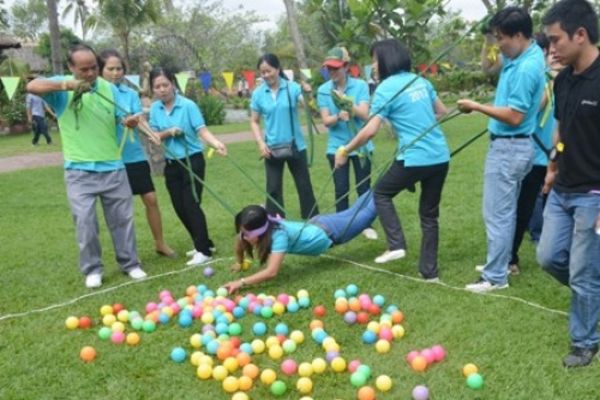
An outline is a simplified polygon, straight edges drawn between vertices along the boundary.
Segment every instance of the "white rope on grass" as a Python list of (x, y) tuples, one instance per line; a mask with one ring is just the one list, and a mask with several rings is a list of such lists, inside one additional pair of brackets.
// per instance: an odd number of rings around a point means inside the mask
[(167, 276), (180, 274), (185, 272), (219, 262), (225, 260), (233, 258), (229, 257), (227, 258), (223, 258), (215, 259), (201, 265), (195, 265), (176, 270), (171, 271), (156, 275), (150, 275), (143, 279), (131, 280), (118, 285), (91, 292), (67, 301), (38, 309), (35, 309), (18, 313), (8, 314), (0, 316), (0, 321), (16, 318), (25, 317), (32, 314), (39, 313), (59, 308), (62, 308), (76, 303), (84, 299), (115, 291), (121, 288), (132, 285), (144, 283), (160, 278), (166, 277)]
[(505, 295), (494, 293), (475, 293), (461, 287), (452, 286), (440, 281), (438, 282), (430, 282), (422, 279), (401, 274), (391, 271), (356, 262), (351, 260), (327, 255), (321, 255), (321, 257), (328, 258), (333, 260), (342, 261), (364, 269), (376, 272), (383, 273), (411, 281), (429, 285), (438, 285), (456, 291), (464, 292), (509, 300), (522, 303), (531, 307), (562, 316), (568, 316), (567, 312), (546, 307), (541, 305), (518, 297)]

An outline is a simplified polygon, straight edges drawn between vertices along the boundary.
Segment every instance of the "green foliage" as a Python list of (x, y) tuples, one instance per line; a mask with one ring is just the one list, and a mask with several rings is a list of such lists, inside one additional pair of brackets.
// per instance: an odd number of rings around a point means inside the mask
[(25, 100), (26, 95), (25, 88), (25, 83), (22, 78), (11, 100), (9, 100), (4, 90), (2, 88), (0, 96), (0, 118), (9, 126), (27, 122), (27, 114)]
[(462, 69), (455, 69), (435, 75), (427, 76), (427, 79), (430, 80), (438, 92), (451, 92), (455, 93), (476, 90), (482, 87), (493, 90), (498, 77), (488, 75), (480, 71), (470, 71)]
[[(68, 66), (66, 60), (66, 55), (68, 50), (71, 46), (82, 42), (82, 40), (69, 29), (61, 29), (60, 32), (61, 54), (63, 55), (63, 67), (65, 71), (68, 71)], [(35, 50), (37, 54), (47, 59), (48, 61), (49, 68), (51, 68), (51, 54), (50, 35), (47, 33), (43, 33), (40, 37), (39, 43)]]
[(226, 114), (224, 102), (217, 97), (212, 95), (203, 95), (199, 98), (197, 103), (201, 110), (207, 125), (221, 125), (224, 123)]
[(250, 106), (250, 99), (243, 97), (238, 97), (236, 96), (229, 99), (229, 103), (231, 104), (234, 109), (244, 109), (248, 110)]
[(48, 30), (46, 0), (20, 0), (22, 1), (15, 2), (11, 8), (11, 15), (10, 20), (11, 30), (14, 35), (18, 37), (25, 38), (35, 41), (39, 38), (41, 33)]

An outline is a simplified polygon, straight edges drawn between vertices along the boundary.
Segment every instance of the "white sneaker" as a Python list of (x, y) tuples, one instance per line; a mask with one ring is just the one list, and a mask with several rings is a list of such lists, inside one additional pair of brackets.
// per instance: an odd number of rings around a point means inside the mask
[(433, 278), (423, 278), (424, 281), (430, 283), (439, 283), (441, 282), (439, 278), (440, 277), (437, 277)]
[(193, 266), (203, 264), (213, 259), (212, 258), (212, 257), (204, 255), (204, 254), (200, 252), (196, 252), (191, 259), (185, 264), (188, 266)]
[(375, 258), (375, 263), (387, 263), (387, 262), (403, 258), (406, 256), (406, 251), (403, 249), (400, 249), (396, 250), (388, 250), (386, 251), (381, 255)]
[(505, 289), (509, 287), (508, 283), (501, 285), (492, 284), (491, 282), (487, 281), (481, 278), (476, 282), (465, 286), (466, 290), (476, 293), (481, 293), (492, 292), (490, 291)]
[[(508, 267), (508, 271), (510, 275), (518, 275), (520, 274), (520, 270), (518, 265), (516, 264), (510, 264)], [(476, 265), (474, 269), (478, 272), (483, 272), (485, 265)]]
[(101, 286), (102, 284), (102, 275), (99, 273), (91, 273), (86, 276), (85, 282), (85, 286), (88, 288), (97, 288)]
[(378, 239), (378, 235), (376, 231), (372, 228), (367, 228), (363, 230), (362, 233), (367, 239), (372, 240), (376, 240)]
[(485, 265), (476, 265), (475, 267), (475, 271), (479, 272), (483, 272)]
[(136, 267), (128, 272), (128, 274), (132, 279), (136, 280), (143, 279), (147, 277), (147, 275), (140, 267)]
[[(191, 250), (186, 252), (186, 256), (189, 257), (193, 257), (196, 253), (197, 255), (198, 251), (194, 249)], [(209, 248), (212, 253), (215, 253), (217, 250), (215, 246)]]

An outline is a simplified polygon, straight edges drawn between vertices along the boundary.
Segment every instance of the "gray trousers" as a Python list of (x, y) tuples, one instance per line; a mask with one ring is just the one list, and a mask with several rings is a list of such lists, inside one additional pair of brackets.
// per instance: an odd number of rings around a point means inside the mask
[(96, 199), (100, 198), (104, 213), (105, 220), (111, 234), (117, 261), (124, 273), (140, 266), (137, 253), (133, 216), (132, 195), (126, 173), (124, 169), (106, 172), (94, 172), (67, 169), (64, 173), (67, 193), (75, 226), (80, 258), (79, 263), (80, 271), (85, 275), (93, 273), (102, 273), (103, 269), (101, 258), (102, 252), (99, 239), (99, 228), (96, 210)]

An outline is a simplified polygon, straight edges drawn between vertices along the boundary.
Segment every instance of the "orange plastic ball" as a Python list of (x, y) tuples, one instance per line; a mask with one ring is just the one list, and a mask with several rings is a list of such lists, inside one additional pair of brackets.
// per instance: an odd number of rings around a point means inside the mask
[(349, 308), (347, 300), (343, 298), (338, 298), (335, 303), (335, 311), (340, 314), (343, 314), (347, 312)]
[(324, 324), (323, 321), (314, 319), (310, 322), (309, 327), (312, 331), (313, 330), (317, 328), (324, 328)]
[(251, 362), (251, 356), (244, 352), (239, 352), (236, 356), (236, 358), (238, 362), (240, 367), (244, 367), (245, 366)]
[(420, 372), (424, 372), (427, 368), (428, 365), (426, 360), (424, 356), (419, 355), (415, 357), (414, 358), (411, 363), (411, 366), (415, 371)]
[(86, 346), (81, 349), (80, 353), (80, 357), (83, 361), (87, 362), (91, 362), (95, 359), (97, 354), (95, 349), (90, 346)]
[(471, 363), (469, 363), (465, 365), (462, 370), (464, 376), (467, 377), (470, 375), (478, 372), (478, 368), (475, 364)]
[(252, 379), (256, 379), (259, 375), (260, 371), (258, 367), (254, 364), (251, 363), (244, 366), (242, 371), (243, 375), (248, 377)]
[(239, 390), (244, 391), (248, 391), (252, 389), (253, 385), (253, 379), (247, 376), (244, 375), (238, 378)]
[(363, 386), (358, 390), (357, 397), (358, 400), (375, 400), (376, 398), (376, 393), (374, 389), (372, 387), (368, 386)]

